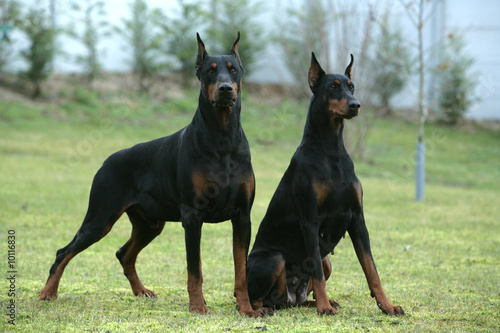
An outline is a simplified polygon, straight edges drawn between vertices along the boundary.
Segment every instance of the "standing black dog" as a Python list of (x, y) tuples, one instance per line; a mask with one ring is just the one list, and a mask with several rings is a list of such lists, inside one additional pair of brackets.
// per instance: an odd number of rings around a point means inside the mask
[[(371, 293), (384, 313), (392, 315), (404, 315), (402, 308), (391, 304), (385, 295), (372, 258), (368, 233), (363, 215), (361, 183), (355, 175), (353, 163), (344, 146), (343, 139), (344, 120), (358, 116), (360, 105), (353, 95), (354, 85), (351, 80), (352, 57), (344, 75), (325, 73), (317, 61), (313, 52), (309, 74), (309, 82), (313, 95), (310, 104), (302, 141), (294, 155), (271, 201), (257, 234), (254, 246), (248, 260), (249, 297), (254, 309), (260, 313), (266, 313), (277, 308), (301, 305), (315, 305), (319, 314), (335, 314), (336, 302), (327, 298), (325, 286), (332, 270), (328, 257), (342, 237), (348, 232), (366, 277)], [(316, 301), (305, 301), (312, 290)]]
[(241, 313), (251, 316), (256, 315), (249, 302), (246, 275), (246, 263), (251, 233), (250, 212), (254, 197), (255, 180), (251, 162), (249, 145), (240, 123), (241, 97), (241, 82), (244, 72), (238, 52), (239, 34), (228, 55), (211, 57), (206, 51), (204, 44), (197, 34), (198, 50), (195, 69), (201, 84), (198, 107), (191, 123), (183, 129), (169, 136), (134, 146), (111, 155), (96, 174), (92, 185), (88, 210), (82, 225), (73, 240), (66, 246), (58, 251), (47, 282), (41, 294), (41, 300), (56, 298), (60, 279), (67, 264), (76, 255), (105, 236), (123, 213), (127, 213), (133, 227), (131, 237), (116, 253), (135, 295), (156, 296), (153, 292), (145, 288), (136, 273), (135, 264), (138, 253), (161, 233), (166, 221), (181, 221), (185, 231), (190, 312), (208, 313), (202, 291), (202, 276), (200, 254), (200, 236), (203, 222), (216, 223), (231, 219), (233, 227), (233, 247), (235, 271), (235, 292), (237, 307)]

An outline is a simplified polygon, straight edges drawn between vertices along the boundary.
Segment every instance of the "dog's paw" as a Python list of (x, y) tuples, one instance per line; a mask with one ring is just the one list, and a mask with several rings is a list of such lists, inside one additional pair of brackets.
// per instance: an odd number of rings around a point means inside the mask
[(256, 314), (260, 317), (272, 316), (276, 314), (275, 313), (273, 309), (266, 307), (261, 307), (255, 310)]
[(335, 309), (339, 309), (343, 307), (342, 306), (334, 300), (330, 299), (329, 301), (331, 306)]
[(140, 296), (148, 298), (157, 298), (157, 296), (153, 291), (143, 288), (145, 289), (143, 289), (139, 291), (133, 293), (137, 296)]
[[(342, 308), (342, 306), (334, 300), (333, 299), (329, 299), (328, 301), (330, 305), (334, 310)], [(301, 306), (308, 307), (317, 307), (317, 303), (316, 300), (309, 300), (311, 301), (307, 301), (302, 304), (301, 305)], [(327, 309), (330, 307), (326, 306), (325, 308)], [(319, 311), (318, 312), (319, 314)]]
[(405, 315), (405, 313), (401, 306), (395, 306), (388, 302), (388, 303), (383, 305), (379, 302), (377, 302), (378, 307), (382, 310), (385, 314), (393, 316), (400, 316)]
[(189, 312), (193, 313), (206, 314), (210, 314), (210, 312), (206, 305), (204, 304), (200, 304), (202, 305), (190, 305), (189, 308)]
[(338, 313), (332, 308), (334, 307), (327, 307), (325, 308), (317, 308), (318, 315), (322, 316), (323, 315), (335, 315)]
[(405, 315), (405, 313), (401, 306), (394, 306), (394, 315), (396, 316), (400, 316)]
[(40, 300), (45, 301), (47, 301), (56, 300), (58, 297), (57, 293), (43, 293), (43, 291), (40, 297)]

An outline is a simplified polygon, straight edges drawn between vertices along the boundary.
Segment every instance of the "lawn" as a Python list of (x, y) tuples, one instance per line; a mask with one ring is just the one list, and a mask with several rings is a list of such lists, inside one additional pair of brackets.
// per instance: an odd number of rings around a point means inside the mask
[[(403, 307), (406, 313), (405, 317), (388, 317), (379, 310), (370, 295), (367, 284), (348, 237), (339, 244), (332, 259), (333, 273), (326, 292), (343, 306), (336, 317), (319, 317), (314, 309), (296, 308), (277, 312), (275, 316), (256, 319), (242, 317), (237, 313), (232, 292), (234, 282), (230, 223), (204, 226), (202, 241), (204, 292), (211, 315), (189, 314), (183, 229), (179, 223), (168, 223), (161, 235), (140, 254), (137, 267), (143, 282), (160, 296), (155, 300), (134, 297), (114, 253), (129, 238), (131, 227), (125, 216), (118, 221), (109, 235), (71, 261), (62, 277), (58, 301), (42, 302), (38, 300), (57, 250), (71, 240), (85, 215), (92, 178), (104, 159), (116, 150), (172, 133), (189, 122), (196, 106), (191, 97), (157, 104), (138, 98), (98, 101), (82, 98), (70, 103), (53, 104), (0, 101), (0, 236), (4, 257), (0, 266), (4, 277), (8, 276), (8, 230), (15, 232), (15, 296), (9, 295), (10, 281), (4, 279), (0, 286), (1, 318), (0, 331), (39, 332), (258, 332), (340, 332), (344, 331), (401, 332), (499, 331), (500, 324), (500, 133), (472, 125), (460, 130), (430, 124), (426, 126), (427, 150), (426, 197), (424, 202), (414, 202), (414, 170), (415, 125), (402, 120), (378, 120), (369, 135), (366, 155), (362, 161), (353, 161), (364, 188), (365, 215), (370, 233), (373, 254), (386, 293), (392, 302)], [(307, 103), (288, 103), (272, 108), (248, 98), (244, 101), (243, 124), (251, 145), (257, 188), (252, 217), (254, 235), (275, 189), (301, 137)], [(15, 325), (8, 324), (10, 300), (16, 301)]]

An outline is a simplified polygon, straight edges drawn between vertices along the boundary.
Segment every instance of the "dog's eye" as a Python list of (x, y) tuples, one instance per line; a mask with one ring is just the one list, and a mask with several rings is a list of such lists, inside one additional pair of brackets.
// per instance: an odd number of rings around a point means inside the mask
[(235, 68), (231, 68), (230, 71), (231, 74), (233, 74), (237, 73), (237, 70)]
[(350, 83), (349, 88), (352, 92), (353, 91), (355, 87), (353, 86), (355, 85), (351, 84)]
[(210, 75), (213, 75), (215, 73), (214, 69), (210, 68), (207, 73)]
[(331, 85), (331, 89), (335, 89), (334, 90), (338, 88), (338, 85), (335, 83)]

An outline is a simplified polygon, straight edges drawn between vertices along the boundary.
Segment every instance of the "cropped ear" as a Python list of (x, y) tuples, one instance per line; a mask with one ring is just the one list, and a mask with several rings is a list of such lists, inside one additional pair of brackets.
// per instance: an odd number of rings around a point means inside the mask
[(351, 78), (351, 71), (354, 59), (353, 55), (351, 53), (350, 57), (351, 55), (351, 60), (345, 71), (345, 76), (347, 76), (350, 80)]
[(197, 76), (199, 77), (199, 70), (204, 60), (208, 57), (208, 53), (206, 51), (205, 46), (198, 33), (197, 34), (198, 52), (195, 64), (195, 68)]
[(309, 79), (309, 84), (312, 92), (315, 93), (318, 87), (319, 83), (325, 74), (324, 70), (322, 69), (315, 56), (314, 52), (312, 52), (311, 61), (311, 63), (308, 75)]
[(232, 55), (237, 59), (239, 66), (243, 69), (242, 63), (238, 52), (238, 49), (240, 37), (240, 33), (238, 30), (237, 38), (234, 42), (231, 48), (230, 53)]

